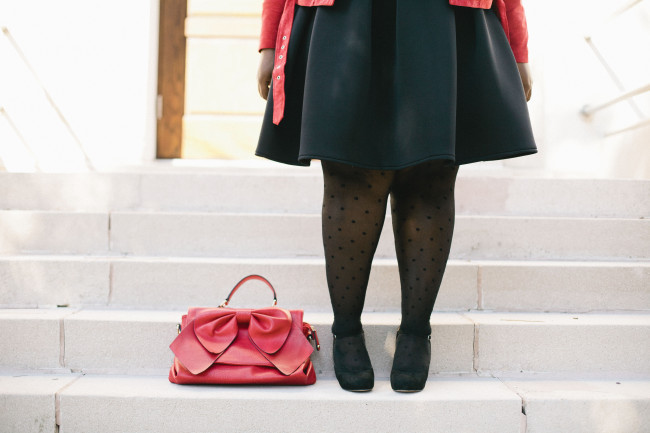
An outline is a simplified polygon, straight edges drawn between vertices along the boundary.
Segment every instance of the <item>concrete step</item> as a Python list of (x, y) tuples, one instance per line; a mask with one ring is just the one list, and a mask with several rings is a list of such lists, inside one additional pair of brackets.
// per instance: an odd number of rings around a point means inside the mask
[[(280, 305), (286, 308), (300, 308), (312, 311), (330, 311), (330, 306), (323, 259), (221, 259), (217, 258), (76, 256), (0, 256), (0, 308), (32, 308), (56, 306), (183, 310), (195, 305), (217, 305), (244, 275), (259, 274), (266, 276), (277, 289)], [(638, 311), (650, 311), (650, 262), (510, 261), (469, 261), (451, 260), (447, 266), (436, 305), (436, 311), (482, 310), (543, 312)], [(369, 311), (396, 311), (400, 304), (400, 286), (396, 261), (392, 259), (376, 259), (373, 265), (365, 307)], [(268, 305), (271, 293), (262, 283), (251, 282), (237, 293), (232, 305), (255, 307)]]
[(562, 432), (582, 433), (605, 432), (642, 432), (649, 431), (650, 421), (650, 380), (591, 380), (587, 379), (577, 380), (537, 380), (530, 378), (522, 380), (501, 379), (505, 384), (523, 399), (523, 411), (526, 415), (527, 433)]
[[(650, 375), (650, 314), (594, 314), (492, 313), (471, 312), (467, 313), (434, 313), (432, 317), (432, 360), (430, 373), (477, 373), (485, 374), (550, 372), (555, 373), (631, 374)], [(183, 312), (165, 311), (116, 311), (57, 309), (53, 310), (0, 310), (0, 326), (5, 332), (0, 353), (0, 369), (26, 369), (53, 372), (74, 372), (124, 374), (164, 374), (171, 365), (173, 356), (168, 346), (176, 335), (176, 326)], [(398, 313), (366, 313), (363, 318), (368, 348), (377, 377), (388, 377), (392, 363), (396, 329), (400, 320)], [(317, 373), (323, 377), (333, 377), (331, 323), (331, 314), (306, 312), (305, 320), (315, 326), (320, 336), (321, 350), (312, 355)]]
[[(233, 432), (391, 432), (400, 431), (510, 433), (519, 433), (522, 421), (521, 399), (498, 380), (486, 378), (452, 378), (435, 380), (422, 393), (407, 395), (394, 393), (385, 381), (377, 383), (375, 391), (363, 394), (344, 392), (334, 380), (322, 380), (309, 387), (217, 387), (181, 386), (168, 383), (166, 377), (118, 377), (84, 376), (57, 394), (59, 433), (86, 432), (159, 432), (190, 433), (214, 431)], [(19, 419), (23, 417), (17, 413), (8, 416)]]
[(107, 253), (109, 249), (110, 234), (109, 215), (104, 213), (36, 211), (5, 210), (0, 212), (0, 254), (10, 254), (14, 252), (37, 253), (58, 252), (56, 253), (98, 254)]
[[(322, 176), (319, 168), (303, 170), (291, 168), (259, 169), (229, 169), (225, 167), (213, 170), (153, 172), (67, 174), (41, 173), (0, 173), (0, 209), (112, 211), (143, 209), (165, 211), (292, 213), (320, 213), (322, 196)], [(487, 171), (461, 168), (456, 187), (456, 203), (458, 215), (498, 215), (635, 218), (650, 216), (650, 180), (552, 178), (533, 175), (516, 176), (504, 171), (493, 173)]]
[(141, 377), (64, 375), (52, 376), (0, 377), (0, 398), (9, 410), (0, 412), (0, 432), (45, 432), (80, 433), (125, 432), (190, 433), (214, 431), (243, 432), (280, 432), (393, 433), (397, 431), (440, 433), (554, 433), (561, 432), (584, 433), (604, 432), (613, 433), (645, 432), (650, 420), (650, 380), (585, 380), (579, 377), (559, 380), (535, 378), (435, 377), (430, 379), (424, 391), (416, 394), (400, 394), (392, 391), (387, 381), (378, 379), (372, 392), (359, 394), (341, 390), (335, 380), (321, 379), (314, 385), (306, 387), (254, 387), (180, 386), (169, 383), (165, 376)]
[[(0, 254), (93, 254), (234, 257), (319, 257), (323, 256), (320, 217), (316, 215), (296, 214), (147, 213), (143, 212), (79, 213), (5, 210), (0, 212)], [(451, 252), (452, 259), (545, 260), (559, 259), (578, 260), (647, 260), (650, 255), (650, 219), (460, 216), (456, 220)], [(376, 257), (395, 257), (391, 221), (387, 218), (377, 252)], [(443, 236), (438, 241), (445, 242), (450, 238)]]
[(56, 394), (71, 384), (81, 376), (77, 375), (32, 375), (18, 374), (16, 375), (0, 375), (0, 402), (2, 402), (2, 410), (0, 410), (0, 433), (54, 433), (57, 429), (57, 404)]

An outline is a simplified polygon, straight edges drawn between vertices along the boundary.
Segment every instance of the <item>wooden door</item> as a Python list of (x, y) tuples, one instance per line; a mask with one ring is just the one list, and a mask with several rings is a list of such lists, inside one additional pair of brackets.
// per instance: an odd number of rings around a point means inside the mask
[(182, 127), (185, 102), (186, 40), (184, 31), (187, 12), (187, 0), (160, 0), (159, 50), (158, 69), (157, 134), (157, 158), (179, 158), (182, 154)]
[[(161, 53), (164, 49), (162, 44), (167, 43), (172, 45), (170, 52), (176, 59), (170, 63), (161, 63), (161, 68), (172, 70), (162, 79), (169, 80), (167, 89), (173, 96), (162, 93), (163, 115), (159, 125), (158, 156), (163, 157), (245, 159), (253, 158), (265, 103), (257, 93), (256, 74), (259, 55), (257, 50), (261, 16), (262, 0), (161, 0)], [(164, 20), (162, 5), (166, 2), (175, 3), (172, 13), (177, 14), (173, 22)], [(163, 39), (164, 26), (176, 36)], [(181, 15), (184, 22), (182, 30), (178, 28)], [(173, 102), (172, 108), (168, 106), (168, 97)], [(180, 9), (186, 1), (185, 10), (181, 13)], [(183, 48), (178, 47), (182, 38)], [(169, 113), (169, 125), (165, 122)]]

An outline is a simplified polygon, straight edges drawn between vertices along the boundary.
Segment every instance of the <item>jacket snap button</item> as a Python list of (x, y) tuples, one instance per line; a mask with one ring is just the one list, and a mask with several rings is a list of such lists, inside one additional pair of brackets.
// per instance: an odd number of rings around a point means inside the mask
[(276, 79), (279, 80), (280, 80), (281, 76), (277, 76)]

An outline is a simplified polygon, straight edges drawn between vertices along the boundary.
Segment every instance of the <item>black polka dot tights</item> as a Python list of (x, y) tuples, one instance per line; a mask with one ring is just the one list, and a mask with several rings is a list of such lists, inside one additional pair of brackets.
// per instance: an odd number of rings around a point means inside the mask
[(398, 170), (370, 170), (322, 160), (324, 179), (324, 199), (322, 217), (322, 225), (328, 287), (334, 313), (333, 333), (339, 336), (358, 334), (362, 329), (360, 319), (373, 258), (384, 222), (387, 203), (390, 195), (395, 245), (401, 282), (402, 310), (401, 333), (423, 335), (430, 335), (430, 318), (449, 255), (455, 219), (454, 188), (458, 167), (445, 160), (435, 160)]

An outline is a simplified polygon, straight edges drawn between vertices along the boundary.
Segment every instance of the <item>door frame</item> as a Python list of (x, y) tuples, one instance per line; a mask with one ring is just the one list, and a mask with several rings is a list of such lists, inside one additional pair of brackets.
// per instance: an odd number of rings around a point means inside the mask
[(182, 158), (183, 127), (183, 118), (185, 106), (185, 88), (186, 54), (187, 47), (185, 32), (185, 23), (187, 16), (187, 0), (160, 0), (159, 37), (157, 109), (157, 123), (156, 158)]

